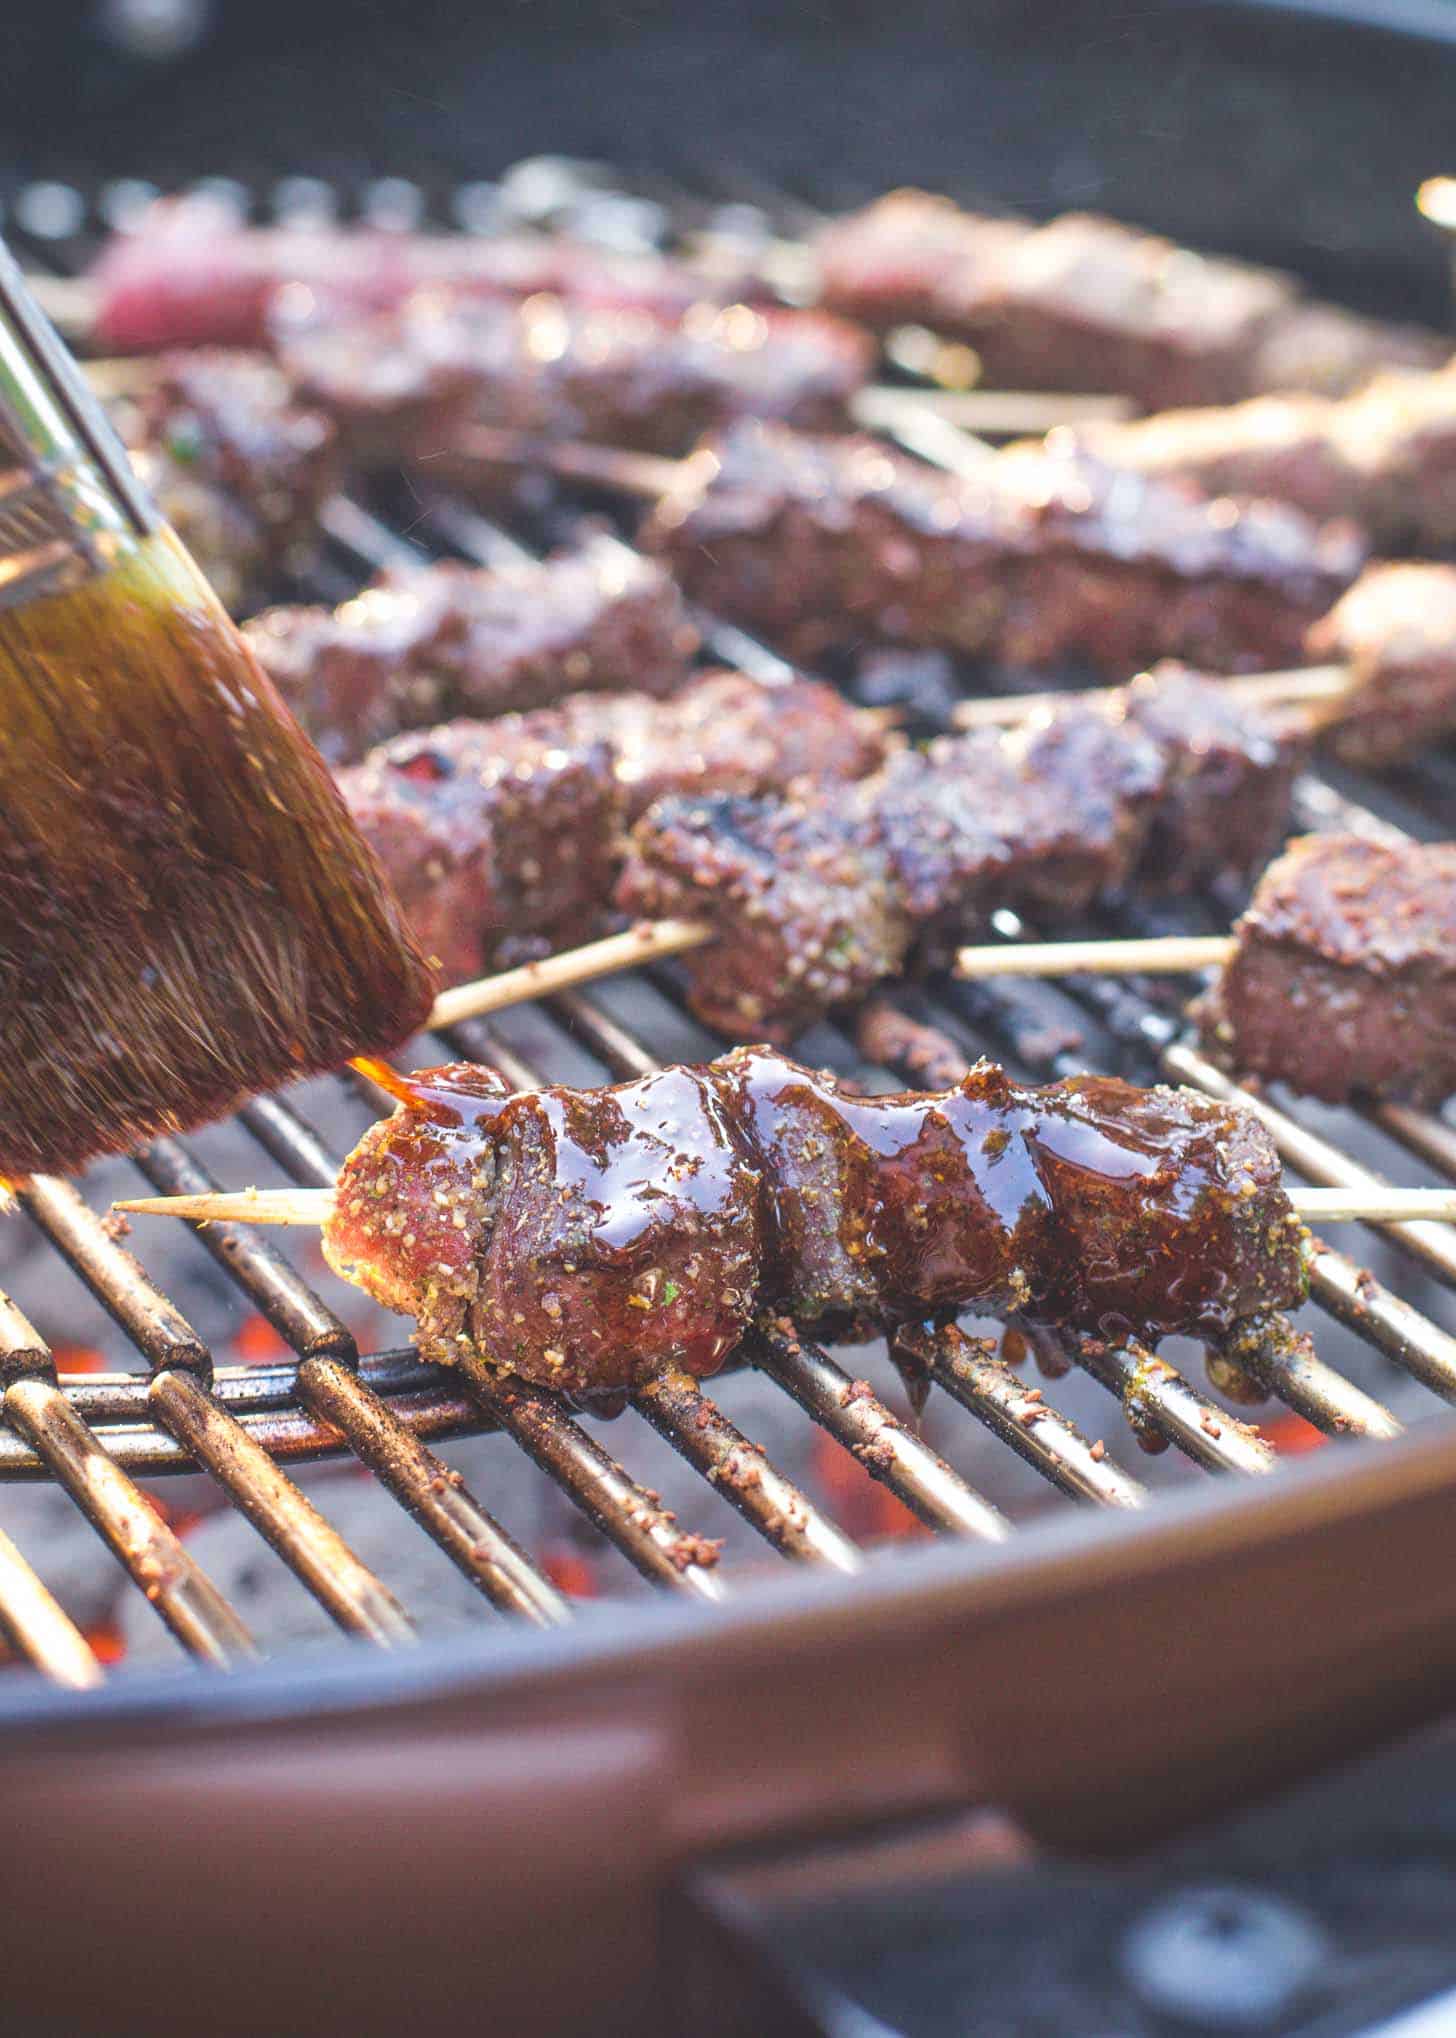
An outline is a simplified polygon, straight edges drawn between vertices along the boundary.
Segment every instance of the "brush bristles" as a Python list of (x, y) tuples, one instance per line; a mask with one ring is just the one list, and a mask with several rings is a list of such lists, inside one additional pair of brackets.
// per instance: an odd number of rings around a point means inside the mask
[(331, 781), (175, 540), (165, 535), (80, 592), (0, 612), (0, 1175), (67, 1171), (90, 1157), (223, 1115), (247, 1095), (393, 1046), (418, 1027), (430, 1005), (429, 974)]

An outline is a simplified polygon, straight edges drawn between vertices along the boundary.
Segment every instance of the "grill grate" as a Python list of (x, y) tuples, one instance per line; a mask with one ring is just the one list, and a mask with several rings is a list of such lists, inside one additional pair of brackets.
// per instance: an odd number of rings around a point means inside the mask
[[(431, 1446), (467, 1432), (502, 1431), (649, 1582), (713, 1601), (730, 1589), (712, 1542), (678, 1520), (563, 1404), (468, 1357), (447, 1375), (398, 1350), (361, 1358), (352, 1333), (271, 1239), (236, 1223), (204, 1227), (199, 1244), (293, 1351), (293, 1363), (215, 1367), (210, 1347), (70, 1184), (38, 1178), (21, 1195), (22, 1210), (104, 1306), (145, 1362), (145, 1374), (66, 1377), (20, 1309), (0, 1296), (0, 1480), (52, 1478), (64, 1488), (190, 1654), (218, 1665), (245, 1662), (257, 1652), (248, 1630), (136, 1484), (136, 1478), (204, 1467), (342, 1630), (388, 1648), (411, 1639), (411, 1618), (289, 1477), (288, 1464), (347, 1453), (369, 1470), (497, 1610), (543, 1626), (570, 1619), (571, 1603)], [(1246, 1096), (1187, 1044), (1164, 989), (1098, 978), (1040, 987), (945, 983), (878, 1009), (863, 1038), (881, 1066), (912, 1082), (922, 1053), (970, 1060), (990, 1045), (1038, 1076), (1054, 1077), (1106, 1059), (1247, 1101), (1265, 1117), (1289, 1165), (1312, 1182), (1346, 1185), (1370, 1178), (1309, 1109)], [(742, 1355), (930, 1529), (993, 1543), (1013, 1532), (1006, 1515), (831, 1355), (786, 1329), (764, 1326)], [(522, 1086), (551, 1078), (565, 1049), (615, 1078), (639, 1075), (670, 1055), (713, 1050), (682, 1012), (670, 966), (549, 1000), (510, 1028), (470, 1021), (443, 1037), (448, 1053), (489, 1060)], [(1059, 1493), (1108, 1508), (1142, 1508), (1151, 1492), (987, 1341), (952, 1331), (903, 1334), (895, 1354), (909, 1372), (927, 1376)], [(785, 1559), (851, 1573), (865, 1553), (693, 1380), (673, 1373), (637, 1393), (633, 1409)], [(1201, 1469), (1257, 1477), (1277, 1466), (1269, 1441), (1160, 1357), (1086, 1342), (1042, 1369), (1073, 1361), (1123, 1406), (1141, 1443), (1172, 1447)], [(1341, 1252), (1326, 1249), (1315, 1263), (1312, 1300), (1441, 1401), (1456, 1401), (1456, 1336)], [(1403, 1428), (1397, 1414), (1300, 1338), (1267, 1340), (1238, 1355), (1248, 1381), (1327, 1434), (1391, 1438)], [(524, 538), (449, 500), (414, 507), (409, 537), (359, 503), (339, 500), (324, 519), (332, 547), (369, 569), (431, 549), (493, 564), (529, 549)], [(53, 1680), (80, 1687), (102, 1676), (94, 1652), (14, 1546), (0, 1535), (0, 1627), (16, 1652)], [(504, 189), (547, 195), (552, 222), (631, 237), (709, 218), (714, 208), (656, 184), (647, 197), (520, 169)], [(329, 1185), (339, 1157), (293, 1102), (269, 1097), (245, 1106), (237, 1123), (300, 1186)], [(1419, 1113), (1388, 1105), (1370, 1114), (1365, 1131), (1456, 1179), (1456, 1131)], [(1456, 1284), (1456, 1236), (1441, 1227), (1410, 1225), (1385, 1233), (1437, 1299)], [(189, 1141), (165, 1139), (135, 1157), (142, 1174), (164, 1194), (215, 1185)], [(1321, 779), (1300, 788), (1302, 826), (1390, 828), (1390, 801), (1380, 816)], [(1435, 832), (1454, 764), (1440, 758), (1399, 783), (1396, 807), (1421, 832)], [(788, 670), (771, 652), (709, 618), (709, 655), (771, 680)], [(736, 229), (771, 227), (772, 200), (757, 192), (724, 201)], [(805, 1051), (851, 1070), (865, 1063), (845, 1037), (821, 1028)], [(502, 215), (474, 186), (456, 221), (495, 226)], [(98, 199), (99, 215), (113, 221), (126, 193), (113, 186)], [(1198, 932), (1225, 917), (1211, 904), (1190, 909)], [(61, 267), (80, 259), (75, 241), (44, 251)], [(1135, 911), (1120, 917), (1120, 931), (1142, 931)], [(1007, 918), (1008, 939), (1034, 934)]]

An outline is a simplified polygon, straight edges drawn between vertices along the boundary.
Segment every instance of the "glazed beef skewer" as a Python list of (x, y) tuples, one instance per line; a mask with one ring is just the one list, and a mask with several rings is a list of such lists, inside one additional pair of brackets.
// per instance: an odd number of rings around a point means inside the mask
[[(672, 1067), (605, 1089), (512, 1091), (492, 1070), (461, 1064), (406, 1078), (378, 1069), (401, 1108), (364, 1134), (319, 1213), (330, 1263), (386, 1305), (416, 1317), (422, 1350), (447, 1362), (466, 1341), (506, 1369), (581, 1399), (618, 1395), (667, 1367), (717, 1371), (761, 1312), (786, 1315), (827, 1335), (852, 1335), (974, 1311), (1111, 1339), (1224, 1338), (1239, 1324), (1304, 1299), (1306, 1235), (1267, 1133), (1252, 1114), (1190, 1092), (1085, 1076), (1030, 1090), (984, 1061), (946, 1092), (851, 1098), (830, 1078), (758, 1046), (703, 1067)], [(189, 1197), (126, 1205), (197, 1214)]]
[(808, 292), (828, 308), (881, 328), (914, 322), (969, 341), (981, 356), (985, 379), (1012, 387), (1121, 392), (1150, 409), (1228, 403), (1269, 392), (1300, 390), (1343, 396), (1386, 367), (1436, 368), (1451, 349), (1436, 334), (1366, 318), (1307, 297), (1294, 277), (1179, 248), (1162, 238), (1102, 217), (1070, 213), (1043, 225), (970, 213), (925, 192), (900, 191), (824, 228), (813, 244)]

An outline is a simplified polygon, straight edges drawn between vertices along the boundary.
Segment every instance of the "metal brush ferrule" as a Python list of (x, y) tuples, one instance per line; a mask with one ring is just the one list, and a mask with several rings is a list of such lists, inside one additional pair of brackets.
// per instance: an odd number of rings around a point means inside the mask
[(158, 519), (120, 443), (69, 354), (30, 293), (12, 256), (0, 243), (0, 608), (72, 589), (107, 569), (126, 551), (158, 528)]

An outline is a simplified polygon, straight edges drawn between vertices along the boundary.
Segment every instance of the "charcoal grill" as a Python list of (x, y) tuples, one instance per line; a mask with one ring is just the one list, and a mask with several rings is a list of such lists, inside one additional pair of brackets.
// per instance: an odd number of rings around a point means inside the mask
[[(1108, 1447), (1058, 1410), (1058, 1388), (961, 1333), (907, 1340), (904, 1358), (1036, 1471), (1053, 1504), (1021, 1528), (830, 1352), (767, 1330), (742, 1355), (937, 1535), (933, 1547), (864, 1550), (686, 1375), (655, 1382), (607, 1439), (547, 1394), (468, 1364), (441, 1374), (404, 1349), (365, 1354), (283, 1245), (237, 1224), (205, 1227), (196, 1240), (292, 1349), (289, 1362), (226, 1366), (144, 1269), (156, 1232), (139, 1229), (132, 1255), (74, 1185), (38, 1179), (21, 1193), (23, 1214), (101, 1302), (140, 1356), (136, 1372), (66, 1376), (17, 1306), (0, 1298), (0, 1481), (58, 1481), (205, 1674), (111, 1678), (35, 1569), (0, 1535), (0, 1629), (40, 1677), (0, 1679), (0, 1794), (26, 1847), (5, 1876), (5, 1961), (15, 2003), (64, 2028), (88, 2028), (90, 1977), (68, 1959), (73, 1907), (114, 1885), (91, 1914), (113, 1990), (149, 2005), (149, 2028), (294, 2029), (324, 2016), (363, 2032), (485, 2004), (512, 2029), (590, 2013), (605, 2030), (649, 2003), (661, 1879), (704, 1853), (987, 1798), (1058, 1839), (1120, 1845), (1445, 1711), (1456, 1672), (1456, 1592), (1437, 1560), (1456, 1510), (1456, 1303), (1456, 1233), (1414, 1224), (1384, 1234), (1377, 1279), (1348, 1251), (1316, 1261), (1310, 1343), (1268, 1344), (1245, 1356), (1254, 1385), (1327, 1436), (1369, 1444), (1290, 1466), (1195, 1377), (1131, 1348), (1080, 1355), (1108, 1396)], [(1041, 1078), (1104, 1061), (1229, 1094), (1230, 1084), (1184, 1041), (1175, 1003), (1157, 987), (1092, 978), (1059, 989), (937, 983), (881, 1008), (862, 1045), (825, 1028), (812, 1047), (847, 1073), (917, 1078), (918, 1056), (997, 1054)], [(792, 234), (815, 198), (717, 171), (686, 173), (668, 178), (542, 163), (441, 195), (388, 179), (363, 193), (296, 176), (236, 193), (255, 210), (363, 207), (402, 220), (433, 207), (462, 230), (495, 230), (506, 207), (618, 239), (712, 227)], [(203, 1467), (357, 1647), (323, 1661), (262, 1663), (246, 1625), (135, 1482)], [(523, 1027), (470, 1022), (413, 1053), (485, 1058), (522, 1085), (562, 1074), (561, 1053), (613, 1080), (696, 1049), (669, 970), (551, 1000)], [(501, 1430), (654, 1587), (661, 1602), (579, 1607), (435, 1452), (445, 1439)], [(311, 1459), (353, 1456), (480, 1589), (480, 1633), (449, 1647), (416, 1644), (409, 1613), (288, 1475)], [(573, 528), (581, 503), (507, 531), (457, 501), (404, 502), (332, 503), (320, 593), (417, 548), (491, 562)], [(1387, 786), (1310, 776), (1299, 789), (1300, 824), (1449, 834), (1456, 761), (1439, 755)], [(785, 1560), (778, 1580), (719, 1563), (704, 1524), (669, 1510), (630, 1468), (644, 1420)], [(134, 184), (69, 179), (18, 188), (8, 218), (36, 268), (75, 269), (93, 232), (143, 195)], [(326, 1185), (338, 1159), (293, 1099), (248, 1105), (239, 1124), (291, 1182)], [(1416, 1177), (1456, 1176), (1456, 1128), (1389, 1105), (1358, 1127), (1361, 1148)], [(1258, 1100), (1291, 1167), (1310, 1182), (1351, 1185), (1362, 1173), (1325, 1113)], [(136, 1159), (147, 1180), (169, 1194), (214, 1185), (195, 1141), (161, 1140)], [(1142, 1440), (1168, 1445), (1213, 1478), (1177, 1494), (1149, 1492), (1119, 1402)], [(713, 657), (774, 678), (773, 654), (708, 620)], [(1209, 931), (1227, 910), (1206, 900), (1179, 918), (1185, 932)], [(1129, 909), (1121, 932), (1166, 931), (1166, 917)], [(1236, 237), (1186, 219), (1168, 223), (1207, 243)]]

